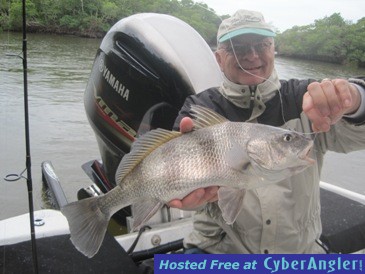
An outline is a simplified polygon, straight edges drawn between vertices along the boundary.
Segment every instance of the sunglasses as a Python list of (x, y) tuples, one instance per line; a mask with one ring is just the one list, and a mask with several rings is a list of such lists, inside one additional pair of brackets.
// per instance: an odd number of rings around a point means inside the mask
[(259, 54), (267, 52), (271, 47), (273, 43), (269, 41), (263, 41), (261, 42), (249, 44), (232, 44), (226, 47), (224, 50), (229, 53), (232, 54), (243, 56), (254, 51)]

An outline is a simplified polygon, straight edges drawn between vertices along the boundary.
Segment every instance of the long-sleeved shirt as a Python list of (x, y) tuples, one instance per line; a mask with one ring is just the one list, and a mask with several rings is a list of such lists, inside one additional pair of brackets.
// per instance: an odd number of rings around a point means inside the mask
[(181, 118), (189, 115), (190, 105), (196, 104), (211, 108), (232, 121), (256, 122), (290, 129), (311, 135), (314, 140), (314, 147), (311, 157), (316, 160), (316, 164), (308, 168), (303, 172), (278, 183), (246, 191), (241, 211), (236, 221), (231, 225), (227, 225), (223, 219), (217, 203), (209, 203), (194, 215), (194, 231), (183, 241), (186, 247), (196, 246), (210, 253), (321, 253), (325, 251), (315, 244), (321, 233), (320, 202), (319, 180), (324, 156), (327, 150), (343, 153), (347, 153), (351, 151), (365, 149), (365, 129), (364, 92), (365, 82), (361, 79), (355, 81), (361, 91), (363, 101), (359, 112), (354, 117), (344, 118), (330, 128), (330, 132), (314, 134), (311, 129), (311, 123), (302, 111), (303, 96), (311, 80), (300, 80), (278, 81), (275, 71), (269, 80), (257, 86), (253, 87), (238, 85), (225, 80), (221, 87), (209, 89), (198, 94), (188, 97), (175, 123), (177, 129)]

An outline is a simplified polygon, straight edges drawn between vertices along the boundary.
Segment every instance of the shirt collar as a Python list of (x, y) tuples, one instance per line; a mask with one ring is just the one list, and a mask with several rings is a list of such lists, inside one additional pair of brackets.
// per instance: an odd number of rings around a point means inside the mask
[[(281, 86), (276, 70), (274, 69), (270, 77), (262, 83), (256, 86), (241, 85), (232, 82), (227, 78), (223, 74), (224, 80), (222, 84), (219, 89), (223, 96), (237, 106), (241, 108), (248, 108), (253, 107), (254, 110), (260, 106), (260, 110), (265, 107), (265, 103), (272, 98), (275, 94), (277, 90), (280, 90)], [(264, 111), (258, 111), (262, 113)]]

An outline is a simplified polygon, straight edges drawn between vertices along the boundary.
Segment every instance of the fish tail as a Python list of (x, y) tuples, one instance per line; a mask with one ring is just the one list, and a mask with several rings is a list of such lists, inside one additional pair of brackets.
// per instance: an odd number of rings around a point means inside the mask
[(75, 247), (79, 251), (89, 258), (93, 257), (98, 251), (104, 238), (111, 215), (103, 212), (98, 205), (98, 201), (99, 197), (93, 197), (70, 203), (62, 208), (61, 211), (66, 217), (68, 221), (71, 235), (71, 240)]

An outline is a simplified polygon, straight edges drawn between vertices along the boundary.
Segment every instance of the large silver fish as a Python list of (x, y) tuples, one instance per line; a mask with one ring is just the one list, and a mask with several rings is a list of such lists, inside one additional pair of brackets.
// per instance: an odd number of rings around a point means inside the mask
[(225, 221), (229, 224), (233, 223), (240, 211), (245, 190), (262, 186), (282, 180), (302, 171), (315, 161), (307, 156), (314, 142), (301, 134), (284, 129), (258, 124), (239, 122), (231, 122), (211, 110), (198, 106), (191, 106), (194, 114), (194, 131), (183, 134), (179, 132), (160, 129), (152, 130), (141, 137), (133, 144), (131, 152), (122, 159), (116, 174), (117, 186), (105, 195), (86, 199), (69, 204), (62, 208), (62, 212), (67, 218), (70, 226), (71, 240), (77, 249), (85, 255), (91, 257), (97, 253), (103, 240), (109, 220), (114, 213), (124, 207), (139, 202), (138, 212), (134, 217), (134, 228), (139, 228), (149, 219), (166, 203), (175, 198), (182, 198), (197, 188), (212, 186), (220, 186), (218, 193), (218, 203)]

